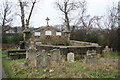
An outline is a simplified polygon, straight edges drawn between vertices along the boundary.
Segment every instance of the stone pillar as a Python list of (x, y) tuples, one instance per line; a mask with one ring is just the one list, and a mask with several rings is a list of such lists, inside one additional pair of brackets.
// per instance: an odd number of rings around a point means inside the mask
[(70, 31), (66, 31), (64, 32), (66, 37), (67, 37), (67, 41), (70, 41)]
[(74, 62), (74, 53), (71, 52), (67, 54), (67, 61), (70, 62)]

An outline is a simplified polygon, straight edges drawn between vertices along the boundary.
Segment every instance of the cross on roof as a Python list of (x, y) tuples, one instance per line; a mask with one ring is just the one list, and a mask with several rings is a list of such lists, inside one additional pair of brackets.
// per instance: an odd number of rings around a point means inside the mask
[(47, 16), (46, 20), (47, 22), (47, 26), (49, 26), (48, 20), (49, 21), (50, 20)]

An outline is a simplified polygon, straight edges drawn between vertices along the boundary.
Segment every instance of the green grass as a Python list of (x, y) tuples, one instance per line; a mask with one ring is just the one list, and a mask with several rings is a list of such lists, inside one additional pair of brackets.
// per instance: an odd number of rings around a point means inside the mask
[[(111, 71), (98, 70), (96, 71), (93, 69), (97, 66), (92, 65), (94, 66), (90, 67), (90, 69), (84, 67), (88, 66), (89, 68), (89, 64), (86, 64), (81, 61), (75, 61), (74, 63), (64, 62), (63, 64), (59, 65), (52, 65), (49, 67), (48, 68), (48, 69), (52, 69), (55, 71), (51, 73), (49, 72), (45, 72), (43, 68), (27, 67), (23, 67), (19, 65), (25, 61), (25, 59), (21, 59), (13, 60), (3, 59), (3, 65), (5, 69), (5, 70), (7, 73), (8, 77), (13, 78), (74, 78), (72, 77), (77, 78), (83, 78), (85, 77), (80, 77), (80, 74), (86, 74), (91, 77), (96, 78), (115, 78), (115, 77), (118, 73), (115, 71), (118, 69), (114, 68), (114, 66), (117, 67), (114, 64), (112, 69), (110, 69)], [(114, 57), (118, 57), (118, 53), (109, 53), (109, 56)], [(101, 67), (105, 67), (106, 69), (106, 65), (102, 64), (104, 65), (98, 64), (97, 68), (98, 67), (100, 66), (101, 68), (99, 69), (104, 69)], [(4, 57), (7, 55), (3, 54), (2, 57)], [(111, 64), (110, 68), (112, 66)], [(108, 65), (107, 67), (109, 67)], [(108, 57), (108, 54), (107, 55)]]
[(17, 62), (22, 63), (26, 60), (24, 59), (20, 59), (16, 60)]
[(2, 57), (2, 53), (0, 53), (0, 57)]
[(8, 52), (2, 52), (1, 50), (0, 55), (0, 57), (4, 58), (8, 56), (7, 55), (6, 53)]
[(102, 56), (107, 57), (111, 57), (109, 58), (114, 57), (112, 58), (116, 57), (120, 57), (120, 52), (106, 52), (102, 54), (104, 55)]
[[(86, 66), (82, 63), (78, 61), (77, 61), (74, 63), (67, 63), (66, 61), (65, 66), (65, 71), (64, 73), (63, 68), (56, 67), (54, 66), (56, 68), (50, 67), (56, 71), (52, 72), (54, 73), (44, 72), (44, 69), (40, 68), (30, 68), (22, 69), (22, 67), (15, 64), (16, 63), (22, 63), (26, 60), (24, 59), (21, 59), (17, 60), (3, 60), (3, 64), (5, 68), (5, 70), (7, 73), (8, 77), (13, 78), (22, 78), (20, 77), (25, 78), (29, 78), (33, 77), (33, 78), (37, 77), (42, 78), (48, 77), (47, 78), (51, 77), (49, 78), (71, 78), (75, 76), (77, 78), (81, 77), (78, 75), (82, 73), (89, 75), (87, 76), (90, 76), (94, 78), (98, 77), (99, 78), (113, 78), (114, 76), (106, 74), (108, 73), (106, 72), (101, 72), (89, 70), (84, 69), (84, 66)], [(11, 67), (13, 64), (13, 70)], [(16, 71), (14, 74), (15, 69)], [(46, 76), (43, 76), (44, 75)]]
[(19, 50), (16, 48), (9, 48), (6, 50)]
[(120, 55), (120, 53), (118, 52), (111, 52), (110, 55), (112, 57), (119, 57)]
[(2, 60), (4, 62), (2, 62), (6, 73), (8, 77), (12, 77), (14, 74), (13, 75), (13, 71), (10, 67), (11, 62), (12, 64), (12, 60), (7, 60), (6, 59)]
[(62, 46), (69, 46), (69, 44), (67, 43), (53, 43), (50, 45)]
[[(19, 72), (17, 76), (15, 75), (13, 71), (11, 66), (12, 66), (16, 65), (13, 63), (16, 61), (19, 63), (21, 63), (25, 61), (25, 59), (13, 60), (7, 59), (3, 59), (2, 62), (3, 65), (6, 73), (9, 78), (12, 78), (21, 77), (22, 71)], [(17, 68), (20, 68), (18, 65)], [(14, 65), (11, 65), (12, 64)]]

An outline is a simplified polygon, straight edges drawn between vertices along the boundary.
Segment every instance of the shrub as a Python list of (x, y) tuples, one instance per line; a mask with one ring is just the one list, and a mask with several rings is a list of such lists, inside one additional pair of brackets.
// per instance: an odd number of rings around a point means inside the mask
[(6, 33), (2, 34), (2, 43), (7, 44), (19, 44), (19, 42), (23, 40), (23, 38), (21, 33), (17, 33), (13, 34), (11, 33), (5, 34)]

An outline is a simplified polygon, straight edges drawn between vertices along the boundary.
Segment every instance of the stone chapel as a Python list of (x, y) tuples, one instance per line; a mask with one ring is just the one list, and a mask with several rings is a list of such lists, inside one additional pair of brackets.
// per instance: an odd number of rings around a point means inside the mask
[(49, 20), (48, 16), (46, 20), (47, 20), (47, 26), (40, 29), (34, 31), (32, 34), (31, 40), (32, 40), (36, 42), (41, 42), (43, 44), (64, 44), (68, 43), (68, 35), (65, 35), (67, 34), (63, 31), (60, 31), (50, 26), (49, 26), (48, 22)]

